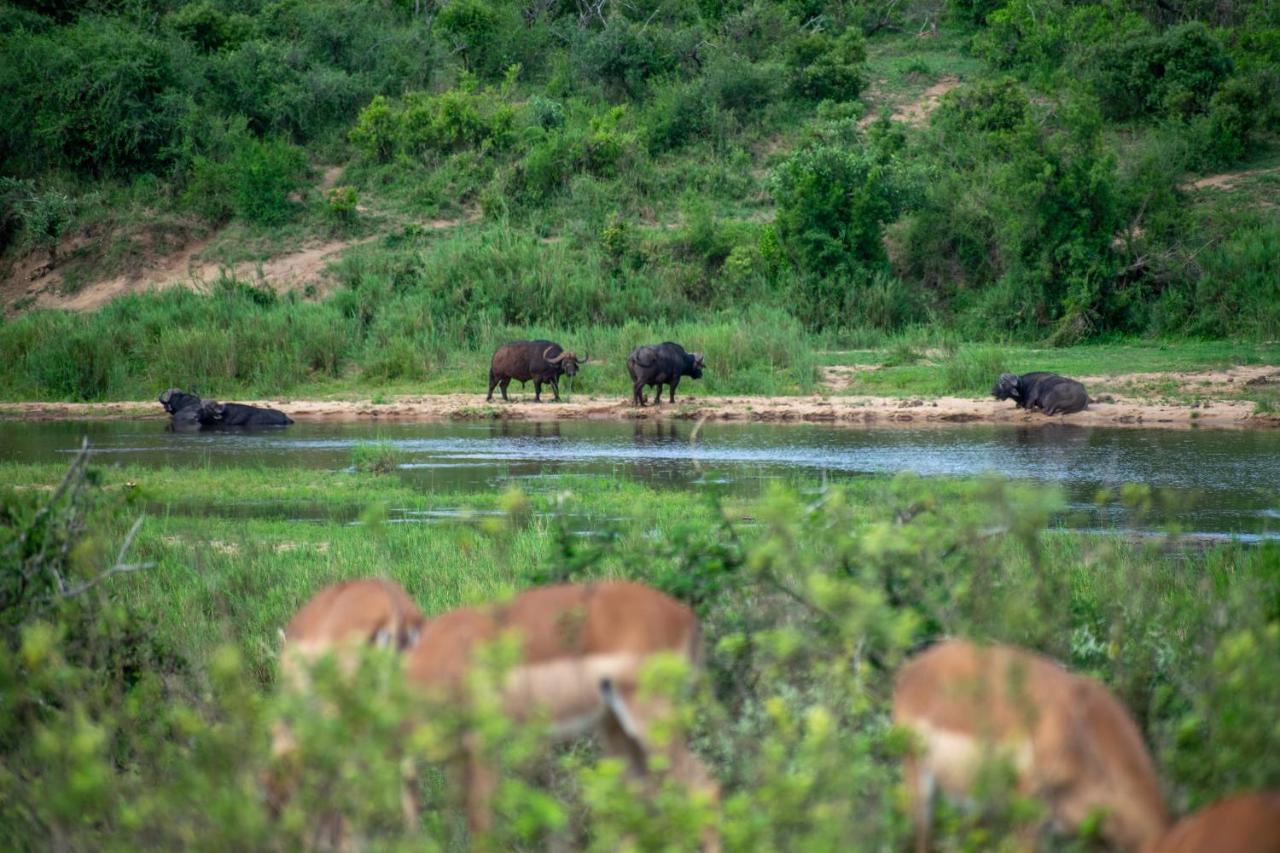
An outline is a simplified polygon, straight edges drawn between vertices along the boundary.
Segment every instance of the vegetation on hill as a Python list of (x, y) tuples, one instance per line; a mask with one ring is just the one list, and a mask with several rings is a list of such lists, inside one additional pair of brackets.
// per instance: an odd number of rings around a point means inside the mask
[[(1137, 334), (1274, 339), (1280, 331), (1280, 222), (1262, 187), (1228, 194), (1194, 188), (1195, 175), (1271, 162), (1280, 104), (1280, 13), (1265, 3), (1170, 2), (730, 0), (614, 4), (544, 0), (249, 1), (26, 2), (0, 9), (0, 250), (9, 265), (37, 251), (68, 271), (64, 288), (137, 259), (139, 232), (218, 233), (222, 249), (275, 251), (310, 237), (380, 236), (348, 256), (329, 295), (231, 290), (196, 299), (151, 295), (84, 321), (21, 313), (26, 298), (11, 292), (0, 347), (16, 377), (0, 394), (98, 399), (155, 382), (154, 373), (218, 388), (254, 386), (235, 353), (254, 346), (248, 325), (299, 350), (276, 390), (360, 373), (373, 383), (430, 377), (454, 354), (539, 328), (611, 336), (635, 322), (656, 337), (679, 325), (734, 322), (748, 307), (757, 326), (793, 331), (795, 349), (928, 323), (969, 339), (1065, 342)], [(894, 110), (939, 81), (956, 82), (929, 114), (893, 118)], [(341, 165), (338, 185), (316, 189), (319, 167)]]

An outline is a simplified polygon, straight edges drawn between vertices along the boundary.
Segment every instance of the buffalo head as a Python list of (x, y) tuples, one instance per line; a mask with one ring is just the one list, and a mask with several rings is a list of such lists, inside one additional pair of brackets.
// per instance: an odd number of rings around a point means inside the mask
[(172, 415), (193, 405), (198, 406), (202, 403), (198, 396), (184, 392), (177, 388), (169, 388), (160, 394), (158, 399), (165, 411)]
[(704, 357), (702, 353), (694, 352), (689, 354), (691, 360), (689, 374), (692, 378), (697, 379), (702, 378), (704, 367)]
[(547, 347), (543, 353), (544, 360), (551, 364), (559, 365), (563, 373), (567, 376), (571, 377), (575, 376), (578, 371), (579, 366), (587, 360), (586, 358), (580, 359), (573, 353), (569, 351), (562, 351), (559, 355), (553, 356), (549, 355), (555, 347)]
[(1020, 391), (1019, 377), (1011, 373), (1002, 373), (991, 392), (996, 399), (1002, 401), (1007, 400), (1018, 395)]

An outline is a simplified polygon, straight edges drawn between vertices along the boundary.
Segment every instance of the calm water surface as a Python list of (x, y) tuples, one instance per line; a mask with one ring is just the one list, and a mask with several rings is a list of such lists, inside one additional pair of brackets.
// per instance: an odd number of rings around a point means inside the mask
[(994, 472), (1020, 480), (1063, 485), (1073, 504), (1072, 526), (1108, 528), (1126, 523), (1118, 507), (1093, 508), (1100, 488), (1138, 482), (1170, 491), (1185, 505), (1154, 521), (1175, 523), (1188, 532), (1249, 540), (1280, 537), (1280, 431), (1155, 430), (1091, 428), (1060, 425), (1033, 428), (997, 425), (948, 426), (944, 428), (857, 428), (814, 425), (706, 424), (695, 434), (692, 423), (563, 422), (367, 423), (303, 422), (283, 430), (247, 433), (170, 433), (161, 420), (132, 421), (34, 422), (0, 421), (0, 461), (67, 461), (86, 434), (96, 449), (97, 463), (208, 467), (245, 466), (347, 468), (355, 444), (376, 440), (392, 443), (406, 455), (401, 478), (422, 490), (489, 490), (519, 477), (527, 488), (551, 487), (561, 474), (589, 474), (625, 477), (666, 488), (716, 488), (737, 493), (756, 493), (771, 479), (812, 482), (907, 470), (925, 476), (965, 476)]

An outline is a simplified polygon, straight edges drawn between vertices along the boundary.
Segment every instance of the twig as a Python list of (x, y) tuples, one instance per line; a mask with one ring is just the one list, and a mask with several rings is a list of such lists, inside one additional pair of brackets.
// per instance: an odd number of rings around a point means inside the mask
[(95, 577), (75, 587), (68, 589), (59, 578), (60, 594), (64, 597), (70, 597), (81, 594), (112, 575), (134, 572), (154, 567), (155, 563), (150, 562), (127, 564), (123, 561), (144, 521), (146, 515), (140, 515), (134, 523), (125, 538), (118, 553), (115, 564)]

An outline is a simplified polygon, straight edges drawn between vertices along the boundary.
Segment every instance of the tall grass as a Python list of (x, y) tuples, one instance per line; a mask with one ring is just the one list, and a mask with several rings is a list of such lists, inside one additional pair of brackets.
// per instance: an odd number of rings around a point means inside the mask
[(516, 338), (549, 337), (597, 362), (581, 373), (576, 388), (593, 393), (626, 392), (625, 357), (635, 345), (671, 339), (706, 354), (709, 370), (701, 388), (718, 393), (792, 393), (810, 390), (815, 382), (814, 338), (783, 310), (764, 305), (742, 310), (699, 311), (689, 300), (667, 300), (640, 276), (613, 288), (592, 267), (591, 252), (570, 254), (497, 229), (476, 239), (458, 238), (427, 249), (383, 253), (349, 262), (341, 271), (344, 284), (328, 301), (312, 302), (223, 279), (208, 296), (181, 289), (125, 296), (88, 315), (39, 310), (0, 325), (0, 396), (11, 399), (98, 400), (149, 397), (173, 385), (211, 396), (290, 394), (305, 387), (413, 387), (427, 391), (482, 391), (490, 355), (500, 343)]

